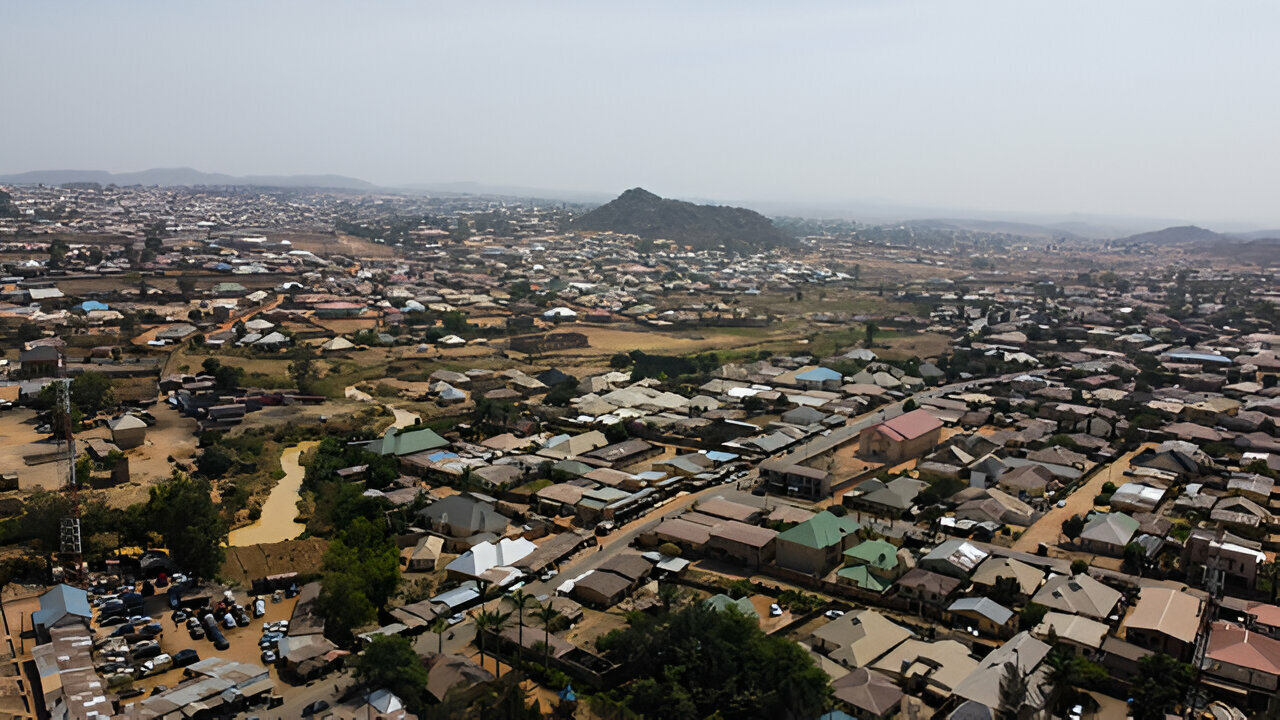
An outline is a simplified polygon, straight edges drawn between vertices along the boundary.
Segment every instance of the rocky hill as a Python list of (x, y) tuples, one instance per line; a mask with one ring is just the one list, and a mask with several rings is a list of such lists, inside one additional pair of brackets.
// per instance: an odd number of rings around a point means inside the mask
[(700, 249), (712, 249), (722, 246), (726, 249), (739, 251), (769, 248), (792, 243), (793, 239), (765, 217), (751, 210), (724, 206), (703, 205), (663, 198), (639, 187), (627, 191), (612, 201), (575, 219), (572, 226), (577, 230), (604, 231), (636, 235), (649, 240), (666, 240)]
[(1229, 237), (1197, 226), (1181, 226), (1165, 228), (1157, 231), (1138, 234), (1119, 239), (1116, 243), (1127, 244), (1154, 244), (1165, 245), (1214, 242), (1229, 239)]

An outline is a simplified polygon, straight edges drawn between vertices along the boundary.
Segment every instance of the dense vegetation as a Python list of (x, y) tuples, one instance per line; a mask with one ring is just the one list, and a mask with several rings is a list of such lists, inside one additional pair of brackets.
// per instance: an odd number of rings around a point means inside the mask
[(614, 693), (619, 702), (634, 713), (653, 719), (689, 719), (713, 717), (803, 718), (807, 720), (818, 716), (828, 706), (829, 680), (799, 645), (784, 638), (765, 635), (754, 620), (732, 610), (721, 612), (696, 604), (660, 617), (633, 616), (631, 626), (611, 632), (598, 640), (598, 646), (615, 662), (628, 669), (635, 678)]
[(614, 200), (574, 220), (572, 226), (576, 229), (633, 234), (648, 240), (665, 240), (699, 249), (715, 249), (720, 247), (732, 251), (767, 248), (791, 244), (794, 240), (762, 215), (748, 209), (719, 206), (705, 206), (677, 200), (664, 199), (639, 187), (625, 192)]

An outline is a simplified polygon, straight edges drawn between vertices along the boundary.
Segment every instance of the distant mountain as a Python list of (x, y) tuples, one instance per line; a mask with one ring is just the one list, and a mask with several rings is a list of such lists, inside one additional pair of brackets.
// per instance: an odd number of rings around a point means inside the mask
[(1168, 227), (1161, 230), (1133, 235), (1119, 239), (1115, 242), (1123, 244), (1149, 244), (1166, 245), (1196, 243), (1209, 243), (1233, 240), (1230, 236), (1218, 233), (1195, 226)]
[(701, 249), (724, 247), (731, 250), (743, 250), (769, 248), (792, 243), (794, 239), (775, 226), (769, 219), (752, 210), (724, 206), (702, 205), (664, 198), (640, 188), (626, 190), (617, 198), (574, 220), (573, 227), (580, 230), (607, 231), (636, 235), (646, 239), (667, 240)]
[(409, 192), (454, 195), (466, 195), (488, 197), (532, 198), (542, 200), (555, 200), (576, 203), (589, 203), (594, 204), (608, 201), (611, 197), (609, 193), (573, 190), (562, 190), (525, 186), (492, 184), (463, 181), (455, 182), (413, 183), (396, 188)]
[(225, 185), (275, 187), (306, 187), (369, 190), (377, 188), (374, 184), (358, 179), (339, 175), (235, 176), (218, 173), (208, 173), (189, 168), (156, 168), (137, 172), (113, 173), (97, 170), (55, 170), (37, 171), (0, 176), (0, 183), (22, 185), (59, 185), (69, 183), (90, 182), (119, 185), (170, 186)]

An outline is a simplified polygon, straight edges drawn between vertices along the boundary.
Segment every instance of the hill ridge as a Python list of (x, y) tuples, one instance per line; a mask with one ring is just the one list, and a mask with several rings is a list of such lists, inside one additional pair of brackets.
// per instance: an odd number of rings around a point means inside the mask
[(648, 240), (666, 240), (700, 249), (714, 249), (721, 246), (732, 251), (768, 248), (791, 244), (794, 240), (760, 213), (744, 208), (714, 205), (698, 205), (684, 201), (664, 198), (643, 188), (637, 187), (626, 190), (613, 200), (575, 219), (572, 224), (575, 229), (633, 234)]

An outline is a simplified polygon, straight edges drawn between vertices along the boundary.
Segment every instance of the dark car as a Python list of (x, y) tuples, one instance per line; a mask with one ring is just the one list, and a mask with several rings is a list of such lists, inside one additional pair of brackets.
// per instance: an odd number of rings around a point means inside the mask
[(751, 494), (755, 496), (762, 496), (766, 495), (766, 489), (762, 486), (758, 486), (752, 490)]
[(148, 642), (144, 644), (140, 643), (139, 646), (135, 646), (131, 651), (131, 655), (135, 660), (140, 659), (153, 658), (162, 653), (160, 645), (153, 642)]
[(156, 623), (152, 623), (142, 627), (138, 631), (139, 634), (145, 637), (152, 638), (160, 635), (164, 632), (162, 624)]
[(135, 626), (125, 623), (123, 624), (119, 624), (113, 632), (108, 635), (108, 637), (119, 637), (128, 635), (135, 632)]
[[(102, 603), (99, 608), (100, 618), (108, 618), (116, 616), (122, 616), (127, 614), (127, 608), (124, 602), (119, 599), (110, 599)], [(104, 624), (101, 619), (99, 625)]]
[(324, 700), (317, 700), (307, 705), (302, 711), (301, 716), (304, 717), (311, 716), (329, 709), (330, 703)]
[(130, 689), (121, 691), (116, 695), (120, 699), (129, 699), (143, 695), (145, 691), (140, 688), (130, 688)]
[(196, 625), (189, 628), (189, 634), (192, 640), (203, 640), (206, 635), (204, 628), (199, 625)]
[(194, 664), (200, 660), (197, 650), (191, 649), (183, 649), (173, 655), (173, 667), (185, 667)]

